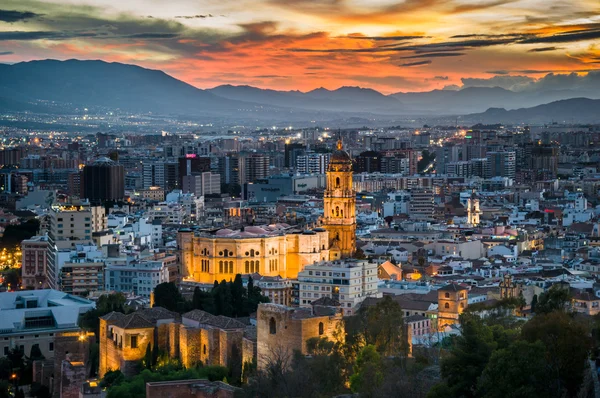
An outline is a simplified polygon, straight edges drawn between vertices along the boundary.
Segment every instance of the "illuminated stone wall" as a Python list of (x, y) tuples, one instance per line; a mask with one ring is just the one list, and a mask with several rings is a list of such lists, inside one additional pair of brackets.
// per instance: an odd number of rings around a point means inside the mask
[[(283, 356), (290, 358), (295, 349), (306, 354), (306, 340), (315, 337), (327, 338), (331, 341), (335, 339), (335, 333), (341, 325), (341, 315), (329, 316), (299, 316), (300, 313), (296, 314), (297, 309), (275, 304), (260, 304), (257, 313), (257, 362), (259, 368), (264, 368), (274, 357)], [(275, 326), (272, 330), (273, 321)], [(306, 313), (304, 309), (302, 314)]]

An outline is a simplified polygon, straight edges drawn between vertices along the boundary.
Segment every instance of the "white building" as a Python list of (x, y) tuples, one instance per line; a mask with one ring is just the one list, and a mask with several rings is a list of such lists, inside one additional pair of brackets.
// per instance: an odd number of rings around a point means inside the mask
[(411, 196), (409, 192), (405, 191), (397, 191), (395, 192), (388, 193), (389, 200), (383, 204), (383, 217), (392, 216), (402, 214), (409, 214)]
[(202, 196), (199, 197), (192, 193), (184, 193), (180, 190), (175, 190), (167, 195), (166, 200), (167, 205), (176, 204), (181, 205), (185, 213), (185, 216), (190, 219), (198, 221), (202, 217), (204, 208), (204, 197)]
[(178, 203), (161, 203), (154, 206), (148, 211), (148, 215), (150, 219), (154, 220), (158, 219), (162, 220), (166, 224), (182, 224), (186, 217), (186, 212), (184, 206)]
[(352, 315), (356, 310), (359, 304), (367, 297), (382, 297), (378, 290), (377, 264), (362, 260), (341, 260), (332, 262), (319, 262), (312, 265), (308, 265), (298, 274), (299, 292), (299, 302), (301, 307), (310, 307), (313, 301), (322, 297), (328, 297), (338, 301), (343, 309), (344, 315)]
[(132, 260), (128, 259), (127, 263), (123, 264), (119, 261), (114, 264), (107, 264), (105, 271), (105, 276), (106, 290), (133, 294), (148, 298), (155, 287), (159, 284), (171, 281), (171, 273), (176, 272), (177, 264), (177, 257), (174, 255), (167, 255), (162, 253)]
[(296, 171), (301, 174), (324, 174), (326, 171), (329, 163), (330, 153), (319, 153), (309, 152), (305, 154), (297, 156), (296, 161)]
[(64, 332), (80, 332), (78, 322), (80, 315), (94, 308), (95, 304), (88, 300), (55, 290), (46, 289), (40, 290), (9, 292), (0, 293), (0, 351), (1, 357), (5, 357), (11, 348), (17, 347), (28, 356), (31, 351), (32, 346), (37, 345), (46, 359), (51, 359), (54, 355), (55, 337)]

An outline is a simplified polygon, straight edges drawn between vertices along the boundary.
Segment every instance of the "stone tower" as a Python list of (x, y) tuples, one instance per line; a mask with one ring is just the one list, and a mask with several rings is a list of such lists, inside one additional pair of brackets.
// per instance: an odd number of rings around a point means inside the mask
[(474, 190), (473, 190), (471, 195), (467, 202), (467, 223), (471, 225), (475, 226), (479, 225), (480, 221), (480, 216), (481, 212), (480, 208), (479, 199)]
[(341, 138), (337, 142), (337, 148), (331, 156), (327, 172), (327, 187), (324, 194), (324, 214), (322, 220), (323, 227), (329, 232), (330, 252), (330, 260), (335, 260), (352, 256), (355, 250), (356, 218), (355, 208), (356, 204), (356, 193), (352, 186), (352, 160), (349, 154), (343, 150), (343, 144)]

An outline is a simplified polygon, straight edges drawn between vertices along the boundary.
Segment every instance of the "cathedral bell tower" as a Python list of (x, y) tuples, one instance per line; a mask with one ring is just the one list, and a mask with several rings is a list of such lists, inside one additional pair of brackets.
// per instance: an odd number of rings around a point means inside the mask
[(322, 220), (323, 227), (329, 232), (330, 252), (330, 261), (350, 257), (355, 253), (356, 233), (356, 215), (355, 211), (356, 201), (356, 193), (352, 186), (352, 160), (349, 154), (343, 150), (343, 144), (341, 138), (337, 141), (337, 148), (331, 156), (326, 174), (327, 178), (327, 187), (324, 194), (324, 214)]

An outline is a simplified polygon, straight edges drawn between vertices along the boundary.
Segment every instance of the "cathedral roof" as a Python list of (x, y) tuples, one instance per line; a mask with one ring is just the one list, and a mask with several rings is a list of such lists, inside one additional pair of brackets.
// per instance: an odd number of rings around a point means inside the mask
[(336, 147), (336, 149), (332, 154), (330, 158), (330, 163), (351, 163), (352, 161), (351, 157), (348, 152), (346, 152), (343, 148), (343, 144), (341, 139), (338, 139)]

